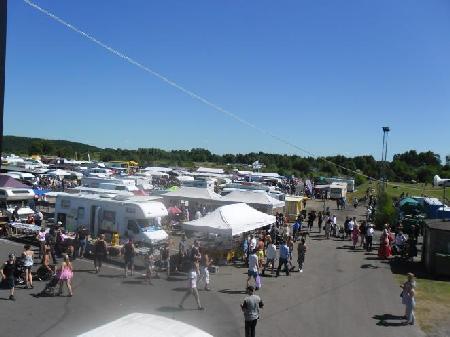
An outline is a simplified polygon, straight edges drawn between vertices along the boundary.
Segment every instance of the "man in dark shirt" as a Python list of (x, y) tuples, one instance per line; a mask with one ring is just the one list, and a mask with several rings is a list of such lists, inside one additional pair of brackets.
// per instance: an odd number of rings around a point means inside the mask
[(8, 289), (10, 289), (10, 294), (9, 299), (14, 301), (15, 299), (14, 295), (15, 285), (15, 280), (14, 275), (16, 267), (14, 254), (10, 253), (9, 256), (8, 261), (5, 262), (0, 270), (2, 278), (6, 283), (7, 290)]

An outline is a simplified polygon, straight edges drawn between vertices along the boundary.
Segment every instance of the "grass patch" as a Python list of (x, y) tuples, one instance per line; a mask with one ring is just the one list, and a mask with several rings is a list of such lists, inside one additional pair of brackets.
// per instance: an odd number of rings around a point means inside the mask
[[(407, 194), (410, 196), (419, 196), (424, 195), (430, 197), (434, 197), (439, 198), (441, 201), (443, 197), (443, 187), (435, 187), (430, 184), (425, 185), (420, 183), (421, 184), (416, 184), (400, 183), (390, 182), (387, 186), (386, 191), (391, 197), (395, 198), (399, 198), (402, 193)], [(378, 182), (367, 181), (357, 187), (357, 191), (353, 193), (349, 193), (351, 197), (355, 197), (360, 198), (364, 197), (366, 192), (367, 188), (371, 188), (377, 191), (378, 186)], [(447, 193), (448, 198), (449, 193)]]
[[(416, 318), (419, 325), (424, 332), (428, 334), (437, 330), (440, 325), (445, 324), (449, 324), (450, 316), (450, 281), (443, 281), (421, 278), (417, 278), (416, 281), (417, 285), (416, 292)], [(400, 285), (404, 283), (406, 279), (406, 275), (396, 274), (394, 276), (396, 280)]]

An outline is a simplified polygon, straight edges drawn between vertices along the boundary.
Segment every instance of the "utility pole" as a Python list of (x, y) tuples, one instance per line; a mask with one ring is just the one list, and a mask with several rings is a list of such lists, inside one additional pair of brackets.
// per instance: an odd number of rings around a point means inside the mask
[(388, 150), (387, 143), (387, 138), (389, 131), (390, 133), (390, 128), (385, 126), (386, 127), (382, 127), (383, 133), (382, 157), (381, 160), (382, 160), (381, 167), (381, 172), (380, 177), (382, 182), (381, 189), (383, 191), (384, 191), (387, 183), (387, 179), (386, 174), (387, 174), (386, 170), (387, 162), (387, 148)]
[[(7, 19), (7, 0), (0, 0), (0, 154), (2, 153), (3, 147), (3, 127), (4, 105), (5, 81), (5, 69), (6, 47)], [(1, 168), (1, 159), (0, 161), (0, 170)]]

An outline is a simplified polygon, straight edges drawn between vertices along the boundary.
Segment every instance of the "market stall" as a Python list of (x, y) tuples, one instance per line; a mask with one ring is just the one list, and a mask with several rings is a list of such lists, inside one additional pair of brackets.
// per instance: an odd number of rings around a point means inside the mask
[(238, 203), (219, 207), (214, 211), (199, 219), (184, 223), (182, 228), (186, 231), (196, 233), (202, 233), (207, 237), (202, 241), (202, 246), (209, 250), (211, 256), (216, 257), (216, 261), (228, 260), (234, 255), (233, 251), (237, 249), (240, 241), (234, 239), (238, 238), (241, 234), (246, 233), (271, 225), (276, 221), (275, 217), (256, 210), (245, 203)]
[(277, 212), (282, 212), (285, 205), (285, 202), (274, 198), (264, 191), (258, 190), (234, 190), (221, 198), (224, 203), (245, 203), (251, 206), (257, 210), (269, 214), (274, 214)]

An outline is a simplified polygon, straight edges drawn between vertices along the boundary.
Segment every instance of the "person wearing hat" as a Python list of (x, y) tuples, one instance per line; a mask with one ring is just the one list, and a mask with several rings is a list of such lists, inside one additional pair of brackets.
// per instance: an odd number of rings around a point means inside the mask
[(247, 286), (247, 295), (244, 300), (240, 307), (244, 314), (245, 326), (245, 337), (255, 337), (255, 330), (257, 322), (259, 318), (259, 313), (260, 309), (264, 307), (264, 303), (259, 296), (254, 294), (255, 290), (253, 286)]
[(14, 301), (15, 300), (14, 293), (15, 287), (15, 283), (14, 274), (16, 267), (15, 255), (12, 253), (10, 253), (8, 259), (3, 265), (0, 271), (2, 278), (2, 279), (6, 281), (6, 287), (10, 290), (10, 294), (9, 299)]

